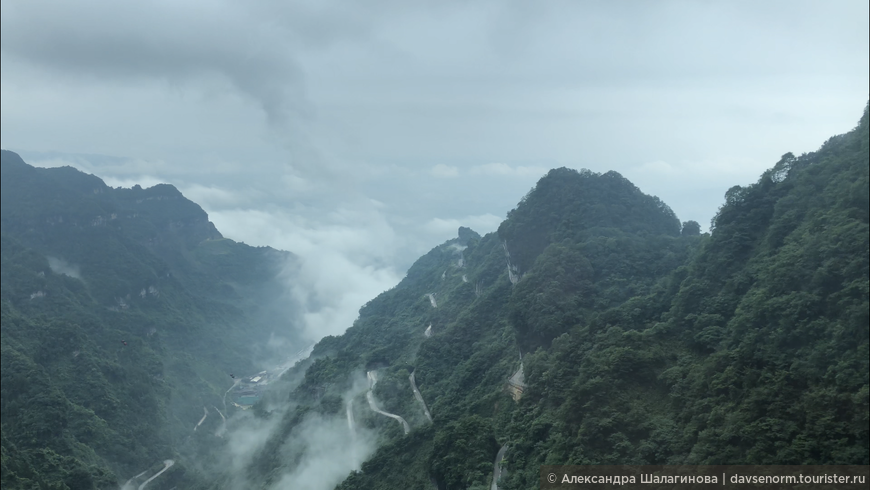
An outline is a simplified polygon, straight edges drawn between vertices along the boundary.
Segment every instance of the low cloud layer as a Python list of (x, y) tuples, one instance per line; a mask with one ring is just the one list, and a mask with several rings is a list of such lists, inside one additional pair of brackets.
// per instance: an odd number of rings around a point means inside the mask
[[(295, 189), (297, 176), (288, 173), (280, 181), (256, 179), (242, 173), (235, 174), (239, 186), (231, 187), (196, 173), (173, 172), (154, 167), (166, 177), (140, 174), (138, 162), (130, 162), (130, 174), (116, 159), (79, 155), (35, 154), (24, 158), (34, 165), (54, 167), (68, 165), (102, 177), (110, 186), (154, 185), (158, 183), (173, 183), (190, 199), (202, 206), (223, 236), (255, 246), (267, 246), (292, 252), (297, 258), (286, 277), (289, 294), (301, 307), (302, 338), (313, 343), (326, 335), (339, 335), (352, 325), (362, 305), (397, 284), (413, 261), (433, 247), (456, 236), (459, 226), (467, 226), (482, 233), (494, 231), (503, 218), (489, 213), (468, 215), (482, 201), (491, 199), (502, 189), (485, 186), (474, 178), (458, 181), (437, 179), (425, 172), (403, 176), (431, 189), (422, 195), (415, 186), (376, 188), (369, 192), (383, 198), (386, 203), (370, 197), (358, 190), (341, 186)], [(507, 179), (502, 184), (518, 186), (511, 196), (496, 202), (496, 207), (509, 208), (534, 181)]]
[(49, 256), (47, 258), (49, 266), (52, 272), (65, 275), (77, 279), (81, 279), (80, 267), (74, 264), (69, 263), (60, 258)]
[(229, 236), (243, 236), (250, 243), (267, 243), (274, 247), (291, 251), (299, 257), (301, 264), (295, 265), (289, 286), (296, 301), (303, 306), (304, 337), (314, 342), (326, 335), (339, 335), (353, 323), (361, 306), (373, 297), (397, 284), (402, 273), (393, 267), (391, 257), (399, 248), (393, 229), (376, 210), (361, 206), (355, 209), (342, 208), (311, 221), (297, 214), (278, 211), (273, 213), (251, 210), (233, 210), (213, 213), (212, 217)]
[[(0, 4), (0, 144), (36, 166), (69, 165), (100, 176), (112, 187), (171, 183), (204, 208), (224, 236), (253, 245), (267, 245), (293, 252), (302, 262), (288, 293), (303, 306), (304, 337), (312, 341), (348, 329), (363, 304), (398, 282), (416, 258), (468, 226), (481, 233), (491, 232), (548, 169), (559, 167), (620, 172), (645, 192), (659, 196), (683, 220), (693, 219), (706, 227), (730, 186), (752, 182), (785, 153), (813, 151), (832, 135), (849, 131), (861, 116), (870, 83), (870, 8), (866, 2), (700, 2), (605, 2), (423, 1), (380, 0), (364, 3), (301, 0), (250, 2), (161, 1), (139, 4), (94, 0), (73, 3), (37, 1)], [(272, 428), (254, 426), (239, 447), (255, 447)], [(298, 436), (318, 452), (314, 434), (301, 429)], [(323, 420), (311, 423), (333, 435), (340, 429)]]
[(353, 471), (359, 471), (362, 462), (368, 459), (376, 448), (376, 439), (372, 432), (358, 428), (352, 434), (346, 421), (338, 417), (328, 418), (314, 415), (307, 418), (293, 433), (286, 446), (293, 448), (304, 455), (300, 462), (293, 470), (286, 474), (273, 486), (271, 490), (330, 490), (343, 481)]
[(278, 459), (287, 463), (283, 474), (278, 475), (270, 490), (331, 490), (352, 472), (360, 470), (361, 466), (377, 449), (378, 439), (377, 433), (356, 423), (351, 413), (365, 408), (351, 406), (348, 412), (348, 404), (368, 388), (364, 375), (356, 373), (354, 386), (342, 395), (343, 406), (339, 414), (325, 415), (312, 411), (286, 435), (280, 433), (286, 416), (296, 408), (292, 403), (269, 404), (264, 408), (272, 413), (266, 418), (255, 417), (251, 412), (241, 411), (232, 416), (227, 423), (228, 430), (222, 436), (228, 440), (223, 451), (216, 455), (217, 467), (201, 469), (206, 472), (229, 480), (230, 488), (239, 489), (251, 488), (249, 467), (254, 464), (257, 457), (262, 457), (270, 439), (281, 443), (269, 446), (281, 453)]

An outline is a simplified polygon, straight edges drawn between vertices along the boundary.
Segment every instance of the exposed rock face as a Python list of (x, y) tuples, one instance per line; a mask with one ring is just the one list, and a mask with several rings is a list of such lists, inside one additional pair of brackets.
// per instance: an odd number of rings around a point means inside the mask
[(521, 363), (519, 368), (517, 372), (509, 379), (507, 388), (515, 402), (521, 399), (524, 390), (527, 385), (525, 384), (524, 379), (523, 365)]

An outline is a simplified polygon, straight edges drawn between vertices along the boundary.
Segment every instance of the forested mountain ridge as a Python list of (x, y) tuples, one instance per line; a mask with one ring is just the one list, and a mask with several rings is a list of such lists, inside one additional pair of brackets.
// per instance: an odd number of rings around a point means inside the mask
[(178, 463), (148, 488), (280, 488), (312, 475), (341, 489), (489, 489), (498, 465), (500, 490), (536, 488), (541, 464), (868, 464), (870, 460), (870, 329), (870, 194), (867, 107), (857, 128), (827, 141), (818, 151), (796, 157), (788, 152), (753, 185), (732, 187), (706, 235), (694, 221), (681, 224), (667, 205), (643, 193), (619, 174), (555, 168), (540, 180), (495, 232), (482, 236), (466, 228), (416, 261), (400, 284), (367, 303), (345, 335), (323, 338), (308, 359), (286, 373), (287, 391), (273, 391), (253, 408), (258, 445), (232, 466), (218, 455), (233, 445), (210, 430), (191, 432), (205, 405), (215, 404), (228, 385), (227, 370), (251, 361), (243, 352), (251, 333), (264, 334), (275, 316), (261, 306), (276, 294), (276, 265), (293, 259), (273, 250), (253, 248), (221, 238), (201, 209), (170, 187), (113, 189), (70, 169), (34, 169), (3, 151), (2, 290), (2, 482), (4, 488), (108, 488), (147, 465), (179, 454)]
[[(699, 235), (697, 222), (680, 224), (669, 208), (656, 198), (646, 196), (618, 174), (555, 169), (542, 178), (495, 233), (481, 237), (467, 229), (418, 260), (400, 284), (362, 307), (358, 321), (342, 336), (322, 339), (308, 362), (298, 368), (305, 376), (290, 395), (293, 410), (277, 409), (284, 401), (261, 407), (262, 417), (281, 416), (278, 428), (246, 472), (251, 488), (269, 488), (303, 464), (305, 448), (291, 445), (307, 418), (348, 418), (351, 433), (367, 427), (381, 434), (379, 450), (339, 485), (339, 489), (490, 489), (497, 454), (504, 454), (499, 489), (536, 488), (541, 464), (869, 464), (868, 383), (870, 376), (868, 345), (868, 257), (870, 253), (868, 155), (868, 116), (866, 108), (857, 128), (828, 140), (818, 151), (797, 157), (788, 153), (754, 184), (730, 188), (708, 234)], [(367, 386), (385, 411), (407, 420), (411, 430), (405, 435), (400, 424), (366, 408)], [(377, 382), (360, 385), (365, 373), (376, 372)], [(426, 406), (416, 399), (417, 386)]]
[[(2, 484), (4, 488), (110, 488), (162, 460), (178, 458), (177, 464), (153, 486), (182, 481), (192, 455), (213, 445), (224, 393), (233, 383), (229, 372), (256, 373), (252, 348), (278, 329), (287, 335), (293, 314), (284, 284), (292, 275), (278, 276), (293, 269), (294, 256), (268, 248), (255, 248), (223, 238), (202, 209), (170, 185), (127, 189), (107, 187), (102, 180), (68, 167), (45, 169), (28, 166), (16, 153), (2, 151), (2, 389)], [(205, 407), (215, 415), (196, 433), (192, 432)]]

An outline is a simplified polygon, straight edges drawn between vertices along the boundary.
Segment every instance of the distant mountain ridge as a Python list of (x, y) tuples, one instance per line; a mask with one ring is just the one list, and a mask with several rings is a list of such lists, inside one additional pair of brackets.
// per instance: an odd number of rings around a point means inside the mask
[[(50, 215), (70, 217), (70, 225), (93, 225), (93, 222), (79, 223), (74, 221), (87, 213), (95, 213), (95, 219), (117, 219), (118, 214), (124, 214), (129, 220), (132, 214), (142, 214), (144, 219), (154, 220), (156, 225), (169, 225), (173, 217), (176, 224), (202, 227), (197, 236), (191, 238), (199, 241), (211, 238), (221, 238), (220, 234), (208, 220), (206, 213), (196, 204), (188, 200), (172, 185), (159, 184), (145, 190), (137, 185), (130, 189), (109, 187), (99, 178), (70, 167), (36, 168), (27, 164), (15, 153), (3, 150), (3, 175), (11, 180), (3, 190), (3, 203), (15, 207), (17, 213), (14, 217), (8, 214), (3, 219), (7, 226), (16, 223), (37, 226), (39, 218), (49, 219)], [(42, 196), (42, 206), (34, 206), (36, 197), (32, 194), (37, 187)], [(153, 205), (160, 202), (178, 200), (170, 206)], [(16, 202), (31, 204), (23, 209), (16, 206)], [(72, 203), (78, 204), (80, 208), (69, 208)]]

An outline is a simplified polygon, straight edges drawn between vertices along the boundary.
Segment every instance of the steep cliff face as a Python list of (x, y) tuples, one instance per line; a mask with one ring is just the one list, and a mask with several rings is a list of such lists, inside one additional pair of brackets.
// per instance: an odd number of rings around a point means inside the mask
[(264, 343), (275, 330), (292, 340), (294, 311), (278, 273), (292, 269), (294, 256), (277, 250), (251, 247), (223, 238), (199, 206), (186, 199), (172, 186), (160, 185), (147, 189), (111, 189), (98, 178), (70, 168), (42, 169), (29, 166), (14, 153), (2, 151), (2, 415), (4, 462), (3, 487), (64, 483), (71, 488), (109, 488), (161, 460), (179, 459), (160, 479), (181, 479), (195, 454), (219, 442), (214, 430), (191, 431), (207, 406), (218, 405), (232, 380), (227, 374), (255, 372), (253, 346)]

